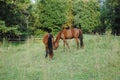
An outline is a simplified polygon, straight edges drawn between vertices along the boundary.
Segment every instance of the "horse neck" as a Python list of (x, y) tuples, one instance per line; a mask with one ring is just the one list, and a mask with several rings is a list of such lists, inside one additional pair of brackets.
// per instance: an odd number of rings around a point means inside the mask
[(58, 43), (59, 43), (60, 38), (61, 36), (61, 32), (59, 32), (56, 38), (55, 42)]
[(56, 50), (59, 46), (59, 42), (60, 38), (59, 34), (58, 34), (55, 40), (53, 45), (53, 49)]

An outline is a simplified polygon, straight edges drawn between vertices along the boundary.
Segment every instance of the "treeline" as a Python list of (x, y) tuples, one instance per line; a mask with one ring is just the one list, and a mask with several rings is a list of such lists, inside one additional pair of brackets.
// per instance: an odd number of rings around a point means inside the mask
[(29, 14), (30, 13), (26, 10), (29, 9), (30, 6), (26, 6), (29, 5), (30, 1), (28, 0), (18, 0), (20, 1), (14, 0), (0, 0), (0, 40), (2, 40), (4, 38), (12, 40), (17, 39), (21, 39), (26, 38), (27, 32), (28, 31), (27, 26), (27, 17)]
[(49, 29), (53, 29), (52, 30), (53, 33), (57, 33), (60, 30), (65, 27), (77, 27), (82, 29), (84, 33), (98, 33), (103, 34), (107, 31), (110, 30), (112, 34), (119, 35), (120, 33), (120, 1), (118, 0), (35, 0), (35, 3), (32, 3), (31, 0), (0, 0), (0, 40), (2, 40), (4, 38), (13, 40), (16, 39), (24, 39), (29, 36), (32, 35), (37, 36), (35, 35), (40, 35)]

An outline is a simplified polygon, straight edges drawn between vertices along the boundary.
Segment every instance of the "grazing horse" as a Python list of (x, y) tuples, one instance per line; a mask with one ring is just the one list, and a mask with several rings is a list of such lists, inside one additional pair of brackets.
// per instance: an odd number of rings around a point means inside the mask
[[(77, 28), (71, 28), (67, 29), (64, 29), (60, 31), (56, 37), (55, 44), (57, 48), (59, 45), (59, 40), (62, 39), (65, 47), (66, 44), (69, 49), (69, 46), (66, 40), (66, 39), (70, 39), (75, 38), (77, 45), (77, 49), (79, 45), (79, 41), (80, 39), (80, 43), (81, 47), (84, 47), (83, 41), (83, 37), (82, 30)], [(78, 41), (78, 39), (79, 39), (79, 40)]]
[(53, 53), (53, 44), (54, 42), (53, 35), (49, 33), (48, 33), (46, 34), (45, 34), (43, 38), (43, 42), (45, 46), (46, 50), (46, 54), (45, 57), (46, 59), (49, 53), (49, 58), (52, 59), (54, 54)]

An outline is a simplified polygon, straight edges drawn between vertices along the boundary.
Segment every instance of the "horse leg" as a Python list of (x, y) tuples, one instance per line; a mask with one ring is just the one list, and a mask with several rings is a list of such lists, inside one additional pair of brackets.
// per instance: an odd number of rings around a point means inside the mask
[(63, 45), (65, 48), (65, 41), (63, 39)]
[(77, 50), (79, 47), (79, 43), (78, 38), (75, 38), (77, 45)]
[(65, 44), (69, 49), (69, 46), (66, 40), (64, 39), (63, 38), (64, 46), (65, 48)]
[(70, 48), (67, 42), (66, 40), (66, 44), (68, 48)]
[(49, 51), (47, 47), (46, 48), (46, 53), (45, 58), (47, 58)]
[(49, 56), (50, 59), (54, 58), (53, 57), (53, 53), (50, 53)]

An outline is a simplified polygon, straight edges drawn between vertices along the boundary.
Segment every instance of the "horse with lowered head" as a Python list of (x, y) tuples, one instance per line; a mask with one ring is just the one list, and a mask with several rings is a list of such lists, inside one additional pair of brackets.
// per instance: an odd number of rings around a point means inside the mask
[(43, 38), (43, 42), (45, 46), (46, 53), (45, 57), (46, 59), (49, 54), (49, 58), (52, 59), (54, 55), (53, 50), (54, 49), (55, 49), (59, 46), (55, 46), (54, 38), (52, 34), (48, 32), (48, 33), (45, 34)]
[(83, 47), (84, 47), (83, 38), (83, 34), (81, 29), (75, 28), (69, 28), (67, 29), (65, 28), (61, 30), (56, 37), (55, 43), (56, 49), (59, 45), (59, 40), (62, 39), (65, 47), (65, 44), (69, 49), (69, 46), (66, 40), (67, 39), (73, 39), (74, 38), (75, 39), (77, 44), (77, 49), (79, 47), (79, 42), (80, 44), (80, 46)]

